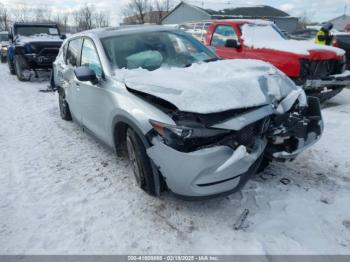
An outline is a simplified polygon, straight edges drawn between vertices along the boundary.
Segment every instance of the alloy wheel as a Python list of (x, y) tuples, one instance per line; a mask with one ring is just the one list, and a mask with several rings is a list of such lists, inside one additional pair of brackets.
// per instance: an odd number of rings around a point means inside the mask
[(137, 185), (141, 187), (143, 183), (143, 179), (144, 180), (141, 174), (135, 149), (133, 142), (132, 142), (130, 137), (128, 135), (127, 140), (127, 148), (129, 160), (136, 180)]

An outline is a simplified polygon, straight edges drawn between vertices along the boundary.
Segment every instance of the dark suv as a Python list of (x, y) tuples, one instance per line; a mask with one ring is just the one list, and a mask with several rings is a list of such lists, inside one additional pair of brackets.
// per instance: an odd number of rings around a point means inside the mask
[(52, 64), (55, 60), (65, 37), (66, 36), (61, 34), (57, 24), (46, 24), (24, 23), (15, 23), (12, 28), (10, 35), (9, 33), (10, 43), (8, 50), (8, 64), (11, 74), (16, 74), (20, 81), (29, 81), (31, 76), (31, 71), (35, 72), (38, 70), (47, 70), (52, 68)]

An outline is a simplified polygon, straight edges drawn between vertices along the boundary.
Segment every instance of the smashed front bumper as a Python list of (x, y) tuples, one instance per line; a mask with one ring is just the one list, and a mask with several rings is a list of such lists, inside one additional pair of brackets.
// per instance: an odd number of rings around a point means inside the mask
[(241, 146), (234, 150), (227, 146), (215, 146), (211, 148), (202, 149), (194, 152), (186, 153), (178, 151), (166, 145), (159, 138), (153, 138), (153, 146), (147, 150), (148, 154), (162, 173), (170, 190), (176, 194), (189, 197), (202, 197), (221, 194), (237, 189), (241, 185), (253, 174), (254, 174), (259, 166), (261, 158), (267, 144), (266, 140), (258, 139), (252, 151), (248, 153), (245, 147)]
[[(320, 106), (319, 99), (314, 97), (308, 97), (308, 106), (304, 112), (290, 112), (275, 117), (275, 124), (273, 121), (266, 135), (269, 139), (269, 143), (266, 150), (267, 157), (281, 161), (295, 159), (299, 154), (313, 145), (321, 138), (324, 127)], [(280, 124), (281, 120), (284, 123)]]
[[(215, 145), (187, 153), (178, 151), (166, 145), (159, 136), (153, 137), (152, 146), (146, 151), (163, 176), (169, 189), (176, 194), (187, 197), (201, 197), (214, 196), (233, 192), (239, 189), (259, 168), (261, 161), (264, 157), (281, 161), (292, 160), (300, 153), (308, 148), (319, 140), (323, 131), (323, 122), (321, 114), (319, 100), (310, 96), (307, 100), (308, 107), (302, 106), (303, 110), (295, 110), (291, 104), (296, 101), (296, 96), (299, 96), (299, 104), (303, 102), (303, 96), (296, 92), (286, 97), (276, 109), (274, 113), (266, 107), (256, 110), (256, 116), (271, 119), (263, 122), (269, 124), (264, 132), (256, 136), (254, 145), (248, 149), (242, 145), (235, 148), (227, 145)], [(228, 129), (238, 127), (239, 122), (246, 126), (252, 121), (258, 121), (249, 113), (229, 120), (221, 125)]]

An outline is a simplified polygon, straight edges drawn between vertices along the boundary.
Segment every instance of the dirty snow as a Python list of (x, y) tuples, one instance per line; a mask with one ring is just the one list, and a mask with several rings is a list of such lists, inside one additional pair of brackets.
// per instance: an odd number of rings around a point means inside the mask
[(328, 46), (320, 45), (313, 43), (309, 41), (301, 41), (295, 40), (285, 39), (275, 30), (273, 26), (267, 25), (260, 25), (244, 24), (242, 27), (242, 38), (246, 46), (257, 49), (270, 49), (302, 55), (310, 55), (310, 51), (324, 50), (333, 52), (340, 56), (344, 55), (345, 51), (339, 48)]
[[(350, 254), (350, 135), (350, 90), (346, 90), (327, 104), (324, 110), (325, 130), (323, 138), (314, 147), (303, 154), (293, 163), (275, 163), (261, 176), (257, 176), (248, 183), (242, 192), (223, 198), (197, 202), (184, 202), (167, 194), (156, 200), (136, 188), (130, 169), (126, 161), (116, 158), (114, 154), (85, 133), (75, 124), (60, 120), (56, 94), (37, 92), (49, 83), (35, 80), (29, 83), (19, 83), (14, 76), (9, 76), (6, 65), (0, 65), (0, 119), (0, 254), (194, 254)], [(241, 230), (235, 231), (234, 226), (246, 208), (250, 210)], [(283, 178), (286, 185), (279, 182)]]
[(125, 69), (117, 70), (115, 74), (118, 79), (126, 83), (129, 88), (153, 95), (163, 99), (173, 104), (182, 111), (201, 113), (210, 113), (224, 111), (232, 109), (253, 107), (269, 103), (270, 96), (280, 100), (297, 88), (294, 84), (274, 67), (270, 64), (256, 60), (245, 60), (236, 59), (232, 60), (223, 60), (207, 63), (196, 63), (191, 66), (186, 68), (166, 67), (162, 67), (154, 71), (150, 71), (140, 68), (131, 70)]

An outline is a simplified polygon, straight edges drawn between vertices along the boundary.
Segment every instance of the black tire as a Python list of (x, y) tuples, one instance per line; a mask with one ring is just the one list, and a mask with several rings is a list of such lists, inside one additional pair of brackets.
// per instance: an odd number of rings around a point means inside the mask
[(50, 88), (54, 91), (58, 90), (57, 89), (55, 85), (54, 76), (54, 72), (52, 69), (50, 79)]
[(265, 156), (264, 156), (257, 170), (257, 173), (261, 173), (269, 166), (272, 161), (273, 160), (271, 160)]
[(59, 91), (59, 101), (60, 115), (63, 120), (70, 121), (72, 120), (71, 112), (70, 111), (69, 106), (65, 98), (65, 93), (63, 88), (60, 88)]
[(29, 68), (26, 61), (22, 56), (16, 54), (14, 63), (15, 67), (15, 70), (17, 77), (19, 81), (29, 81), (30, 79), (30, 74), (29, 76), (25, 76), (24, 73), (25, 70), (29, 70)]
[(141, 140), (138, 136), (132, 129), (128, 128), (126, 138), (127, 151), (130, 163), (133, 170), (136, 182), (138, 186), (150, 195), (155, 196), (156, 194), (153, 172), (150, 160), (146, 152), (146, 149)]
[(6, 57), (2, 55), (1, 56), (1, 63), (6, 63), (7, 61), (7, 57)]
[(7, 61), (9, 69), (11, 75), (15, 75), (16, 74), (15, 69), (13, 62), (9, 59), (7, 59)]

